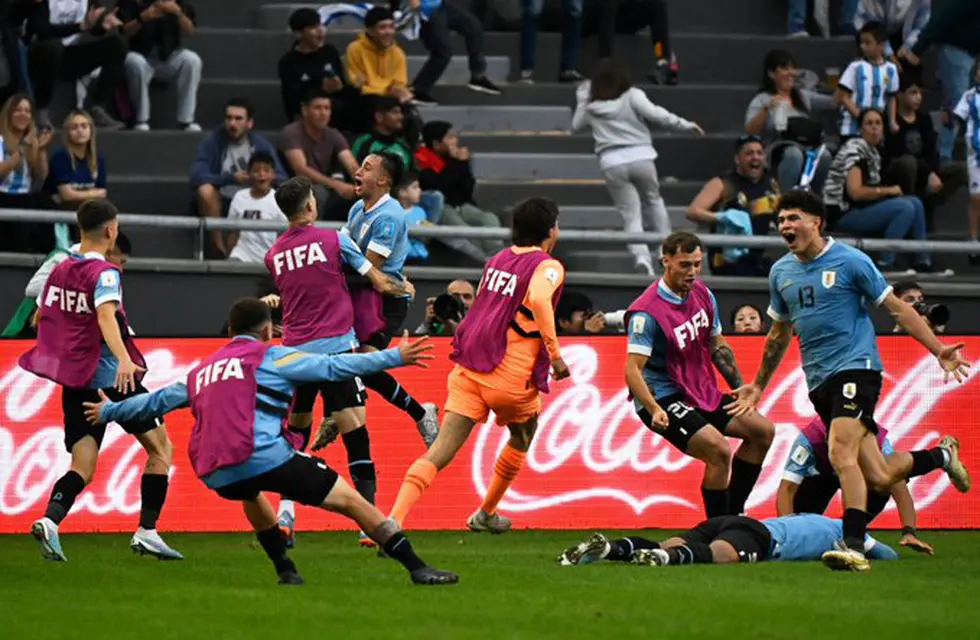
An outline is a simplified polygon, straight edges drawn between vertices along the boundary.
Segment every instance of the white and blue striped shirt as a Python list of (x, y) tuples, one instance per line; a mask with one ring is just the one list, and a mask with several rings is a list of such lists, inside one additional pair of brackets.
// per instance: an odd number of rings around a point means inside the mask
[(954, 110), (954, 115), (966, 123), (965, 137), (967, 146), (967, 156), (971, 157), (976, 166), (980, 166), (980, 86), (975, 86), (964, 93)]
[[(851, 92), (852, 98), (859, 110), (874, 109), (887, 112), (888, 101), (899, 91), (899, 74), (896, 64), (887, 61), (879, 65), (863, 60), (856, 60), (847, 67), (839, 81), (840, 87)], [(840, 112), (840, 135), (845, 136), (856, 136), (861, 132), (858, 120), (842, 105)]]
[[(31, 192), (32, 188), (32, 181), (31, 172), (25, 156), (22, 152), (20, 163), (16, 166), (0, 180), (0, 192), (7, 194), (27, 194)], [(18, 148), (7, 144), (4, 139), (0, 136), (0, 151), (2, 151), (2, 157), (4, 162), (8, 161), (15, 150)]]

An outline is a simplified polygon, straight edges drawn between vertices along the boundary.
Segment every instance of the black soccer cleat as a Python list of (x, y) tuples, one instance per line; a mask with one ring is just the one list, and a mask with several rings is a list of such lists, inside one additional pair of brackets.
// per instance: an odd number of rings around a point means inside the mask
[(424, 567), (411, 572), (412, 583), (422, 585), (446, 585), (458, 583), (460, 577), (456, 574), (451, 572), (439, 570), (431, 567)]
[(303, 585), (305, 582), (298, 572), (292, 571), (285, 571), (279, 574), (278, 583), (280, 585)]

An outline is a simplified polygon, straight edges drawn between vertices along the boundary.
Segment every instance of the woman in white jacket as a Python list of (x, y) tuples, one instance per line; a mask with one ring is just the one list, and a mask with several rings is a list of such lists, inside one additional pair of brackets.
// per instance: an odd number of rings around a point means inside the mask
[[(625, 231), (639, 233), (649, 230), (667, 235), (671, 232), (670, 219), (662, 197), (655, 162), (657, 154), (652, 142), (650, 125), (681, 131), (692, 131), (704, 136), (704, 131), (695, 123), (684, 119), (652, 103), (641, 89), (632, 87), (628, 74), (621, 66), (608, 59), (601, 62), (598, 71), (591, 80), (581, 84), (576, 93), (577, 103), (572, 122), (573, 131), (591, 126), (597, 156), (612, 200), (623, 220)], [(647, 244), (631, 244), (627, 246), (634, 258), (636, 272), (654, 275), (652, 255)]]

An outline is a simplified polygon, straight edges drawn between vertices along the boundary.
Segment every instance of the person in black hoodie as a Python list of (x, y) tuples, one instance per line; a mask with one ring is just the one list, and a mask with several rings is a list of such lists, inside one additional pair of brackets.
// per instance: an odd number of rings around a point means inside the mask
[(42, 127), (51, 122), (48, 108), (53, 97), (55, 80), (75, 81), (101, 68), (98, 80), (89, 95), (91, 104), (89, 111), (97, 127), (108, 129), (122, 129), (124, 125), (109, 114), (108, 107), (123, 79), (123, 66), (128, 46), (119, 30), (123, 23), (116, 15), (94, 1), (78, 0), (58, 4), (62, 11), (52, 17), (48, 0), (35, 1), (31, 5), (26, 30), (26, 38), (30, 43), (28, 50), (28, 66), (30, 75), (34, 80), (35, 101), (39, 111), (37, 120)]
[(361, 93), (349, 85), (344, 75), (343, 64), (338, 50), (325, 40), (325, 29), (316, 10), (309, 8), (300, 8), (292, 13), (288, 25), (297, 38), (290, 50), (281, 57), (277, 65), (284, 110), (288, 121), (292, 122), (300, 117), (302, 100), (313, 90), (322, 90), (330, 96), (332, 108), (331, 126), (342, 131), (364, 132), (367, 127), (366, 119), (358, 116), (357, 101)]
[(965, 164), (958, 162), (941, 162), (937, 146), (937, 135), (931, 116), (921, 111), (922, 97), (922, 84), (918, 72), (901, 74), (897, 113), (898, 131), (893, 133), (889, 128), (886, 132), (883, 160), (886, 182), (901, 187), (903, 194), (918, 196), (926, 206), (927, 224), (931, 225), (933, 211), (952, 193), (966, 184), (967, 174)]
[[(0, 104), (5, 103), (9, 98), (18, 93), (33, 94), (30, 77), (26, 73), (26, 59), (22, 54), (20, 43), (21, 30), (31, 10), (30, 4), (31, 0), (0, 0)], [(50, 77), (39, 78), (43, 83), (55, 81)], [(51, 77), (50, 70), (40, 68), (40, 72)]]

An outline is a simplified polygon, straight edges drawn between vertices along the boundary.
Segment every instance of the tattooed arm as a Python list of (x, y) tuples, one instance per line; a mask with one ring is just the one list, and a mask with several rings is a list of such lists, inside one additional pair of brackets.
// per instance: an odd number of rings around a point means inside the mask
[(772, 325), (765, 341), (763, 356), (754, 384), (761, 391), (765, 390), (786, 352), (792, 339), (792, 323), (775, 321)]
[(712, 337), (710, 348), (712, 360), (716, 368), (728, 384), (731, 389), (736, 389), (743, 385), (743, 379), (736, 362), (735, 356), (730, 346), (722, 335), (716, 335)]
[(414, 297), (415, 289), (413, 285), (407, 280), (401, 281), (375, 268), (370, 268), (365, 274), (375, 290), (383, 295), (392, 296), (407, 296)]

